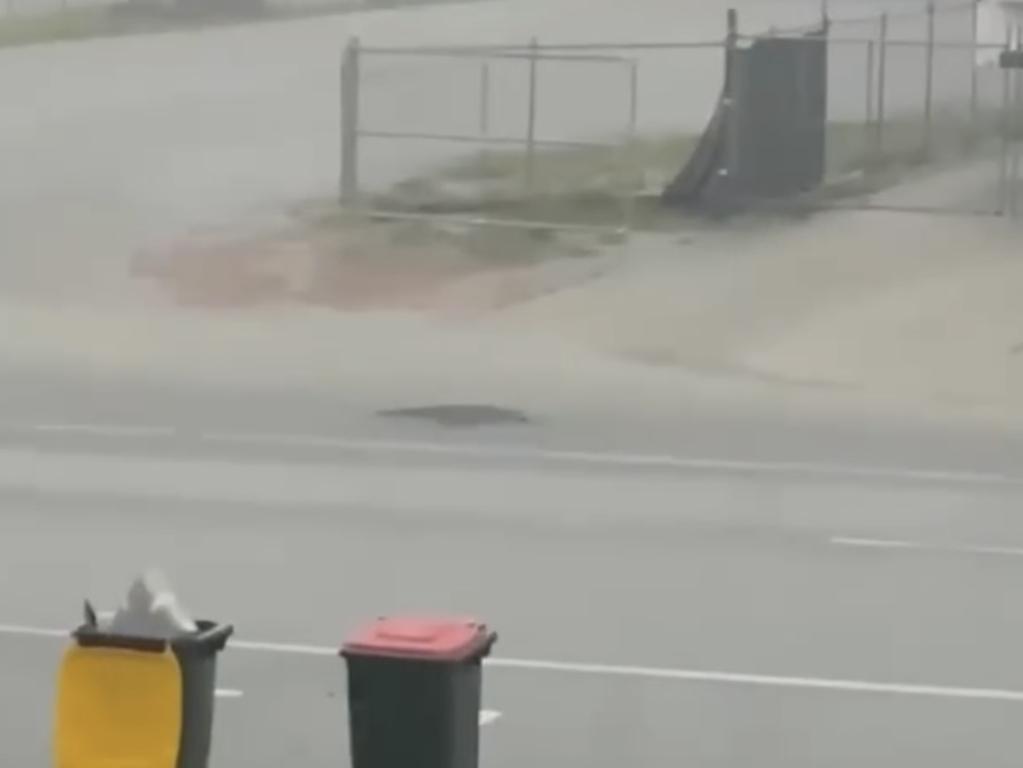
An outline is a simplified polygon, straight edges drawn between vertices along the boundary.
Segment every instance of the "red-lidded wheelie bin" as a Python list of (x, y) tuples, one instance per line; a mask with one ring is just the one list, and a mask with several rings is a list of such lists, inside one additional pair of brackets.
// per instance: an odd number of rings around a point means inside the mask
[(347, 660), (349, 716), (352, 768), (477, 768), (479, 744), (479, 717), (482, 683), (481, 660), (489, 654), (497, 636), (482, 623), (468, 619), (382, 618), (361, 629), (344, 645), (341, 654)]

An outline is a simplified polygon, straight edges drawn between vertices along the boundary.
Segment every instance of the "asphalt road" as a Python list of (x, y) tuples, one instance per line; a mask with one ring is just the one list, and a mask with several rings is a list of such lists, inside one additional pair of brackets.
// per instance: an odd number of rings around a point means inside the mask
[[(586, 452), (557, 449), (558, 424), (450, 432), (436, 427), (390, 427), (384, 442), (363, 431), (322, 423), (319, 443), (293, 439), (306, 424), (256, 440), (210, 440), (193, 428), (158, 432), (152, 422), (115, 423), (41, 424), (30, 410), (6, 409), (0, 451), (0, 574), (8, 588), (0, 597), (0, 731), (6, 760), (22, 765), (46, 764), (54, 669), (63, 641), (47, 632), (74, 624), (84, 595), (111, 606), (135, 571), (155, 563), (167, 569), (192, 612), (236, 623), (240, 642), (225, 654), (219, 684), (242, 695), (218, 701), (215, 767), (346, 764), (344, 669), (334, 650), (363, 619), (400, 612), (474, 614), (502, 633), (495, 663), (486, 669), (485, 706), (502, 714), (484, 729), (483, 765), (785, 765), (998, 766), (1017, 762), (1015, 718), (1023, 714), (1023, 673), (1016, 661), (1023, 628), (1013, 597), (1023, 577), (1023, 528), (1016, 513), (1023, 480), (1002, 469), (946, 462), (927, 468), (874, 458), (827, 424), (804, 424), (822, 448), (782, 462), (758, 456), (698, 457), (684, 437), (670, 452), (614, 452), (615, 442)], [(958, 442), (995, 454), (1013, 439), (979, 433)], [(892, 444), (911, 445), (913, 429), (891, 426)], [(176, 414), (150, 399), (150, 410), (173, 426)], [(784, 444), (786, 428), (777, 422), (764, 437)], [(916, 431), (918, 445), (940, 442), (941, 434)], [(286, 400), (268, 428), (285, 429)]]

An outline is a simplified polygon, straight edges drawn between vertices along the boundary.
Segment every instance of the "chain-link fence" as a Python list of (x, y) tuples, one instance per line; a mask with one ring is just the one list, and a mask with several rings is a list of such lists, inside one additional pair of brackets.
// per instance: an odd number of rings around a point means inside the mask
[(456, 211), (481, 216), (499, 210), (505, 219), (538, 221), (552, 217), (565, 220), (565, 213), (552, 210), (570, 188), (600, 204), (598, 220), (615, 229), (625, 225), (631, 194), (627, 150), (636, 124), (638, 105), (638, 70), (635, 62), (625, 57), (603, 53), (549, 51), (535, 42), (523, 49), (431, 50), (366, 48), (354, 41), (345, 57), (344, 153), (347, 159), (342, 192), (348, 201), (372, 193), (378, 212), (389, 211), (393, 216)]
[(349, 206), (357, 203), (382, 215), (460, 214), (497, 223), (521, 222), (621, 229), (628, 225), (637, 192), (661, 190), (685, 162), (721, 94), (722, 41), (631, 45), (608, 44), (547, 45), (539, 41), (513, 48), (379, 49), (353, 43), (345, 56), (343, 120), (343, 199)]
[[(897, 174), (925, 165), (946, 164), (980, 152), (998, 135), (1003, 106), (1000, 94), (1001, 71), (981, 65), (985, 48), (977, 39), (979, 4), (969, 3), (929, 4), (920, 8), (853, 19), (832, 19), (829, 30), (830, 70), (828, 140), (828, 177), (832, 182)], [(995, 200), (978, 201), (979, 208), (996, 210)]]
[[(1002, 213), (1017, 176), (1013, 137), (1008, 127), (1015, 109), (1016, 78), (996, 65), (1004, 45), (978, 41), (979, 2), (921, 3), (859, 18), (827, 17), (809, 28), (746, 36), (735, 27), (719, 40), (653, 43), (532, 44), (505, 48), (375, 49), (353, 44), (346, 53), (342, 193), (345, 205), (390, 215), (467, 216), (475, 221), (527, 224), (630, 226), (639, 201), (655, 199), (688, 169), (694, 154), (704, 167), (686, 183), (703, 183), (710, 175), (723, 173), (728, 95), (723, 91), (725, 63), (733, 53), (768, 39), (826, 43), (826, 100), (822, 184), (812, 192), (814, 205), (858, 205)], [(965, 182), (948, 186), (902, 184), (922, 170), (946, 169), (969, 166)], [(761, 118), (771, 94), (757, 96)]]

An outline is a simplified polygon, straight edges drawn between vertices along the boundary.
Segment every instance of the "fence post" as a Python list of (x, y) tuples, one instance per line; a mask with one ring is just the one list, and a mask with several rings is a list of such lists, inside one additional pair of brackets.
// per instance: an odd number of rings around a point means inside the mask
[(489, 136), (490, 109), (490, 66), (489, 61), (484, 60), (481, 65), (480, 78), (480, 86), (479, 131), (481, 136), (485, 137)]
[(866, 137), (865, 141), (866, 155), (871, 155), (870, 143), (874, 128), (874, 112), (875, 96), (874, 89), (876, 74), (876, 41), (870, 39), (867, 43), (866, 52), (866, 80), (865, 95), (866, 99), (865, 114)]
[(886, 115), (887, 60), (888, 48), (888, 32), (889, 22), (887, 13), (882, 13), (880, 20), (878, 58), (878, 71), (875, 154), (879, 161), (883, 159), (884, 153), (884, 134)]
[(936, 9), (934, 0), (929, 0), (927, 7), (927, 34), (926, 57), (925, 90), (923, 150), (923, 158), (928, 158), (932, 152), (933, 128), (933, 94), (934, 88), (935, 34)]
[(634, 137), (637, 129), (638, 121), (639, 76), (638, 63), (635, 59), (630, 62), (630, 98), (629, 127), (630, 137)]
[[(1012, 144), (1010, 165), (1008, 175), (1010, 217), (1017, 218), (1020, 214), (1021, 150), (1021, 141), (1023, 137), (1019, 134), (1023, 126), (1023, 78), (1019, 69), (1013, 69), (1012, 121), (1009, 134)], [(1015, 45), (1018, 50), (1021, 46), (1021, 29), (1017, 27)]]
[(726, 64), (725, 69), (724, 99), (725, 117), (724, 121), (725, 143), (718, 175), (723, 178), (723, 186), (725, 199), (738, 193), (737, 185), (739, 170), (739, 145), (740, 137), (739, 90), (738, 81), (741, 68), (737, 66), (739, 45), (739, 23), (737, 10), (731, 7), (727, 12), (727, 29), (725, 41)]
[(357, 36), (350, 40), (342, 56), (340, 105), (341, 113), (341, 165), (340, 196), (342, 204), (350, 204), (357, 201), (359, 194), (358, 154), (359, 134), (360, 41)]
[[(1002, 82), (1000, 126), (1001, 141), (999, 161), (998, 200), (998, 214), (1008, 214), (1007, 208), (1009, 176), (1009, 161), (1011, 145), (1012, 118), (1011, 111), (1011, 69), (1002, 67)], [(1010, 50), (1012, 46), (1012, 32), (1010, 28), (1006, 36), (1006, 50)]]
[(626, 233), (632, 229), (635, 209), (635, 195), (641, 192), (644, 180), (642, 170), (637, 161), (637, 155), (635, 148), (638, 125), (639, 71), (638, 61), (633, 59), (630, 63), (630, 97), (629, 120), (624, 145), (624, 172), (626, 176), (626, 183), (625, 196), (623, 200), (623, 228)]
[(535, 173), (535, 154), (537, 107), (537, 95), (538, 41), (534, 36), (530, 42), (527, 123), (527, 152), (525, 173), (527, 190), (531, 192), (533, 189)]
[(979, 48), (979, 11), (981, 0), (973, 0), (971, 7), (972, 38), (973, 50), (970, 59), (971, 74), (970, 91), (970, 107), (971, 139), (977, 139), (979, 127), (979, 84), (977, 60)]

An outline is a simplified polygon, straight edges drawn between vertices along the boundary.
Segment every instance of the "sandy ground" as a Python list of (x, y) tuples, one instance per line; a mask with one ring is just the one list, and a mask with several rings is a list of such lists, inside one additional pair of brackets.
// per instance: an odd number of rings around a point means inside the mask
[[(837, 211), (802, 222), (759, 223), (682, 238), (653, 237), (632, 247), (644, 257), (629, 261), (607, 278), (505, 311), (497, 322), (504, 326), (527, 326), (542, 335), (555, 326), (588, 344), (652, 365), (739, 373), (753, 378), (846, 397), (874, 396), (929, 403), (938, 408), (1018, 417), (1023, 410), (1023, 303), (1019, 299), (1021, 226), (1006, 219), (892, 211)], [(910, 183), (877, 196), (875, 203), (896, 206), (906, 200), (925, 200), (934, 205), (961, 203), (989, 178), (990, 166), (984, 165)]]
[[(211, 227), (258, 224), (294, 202), (335, 196), (339, 169), (338, 68), (342, 47), (354, 35), (366, 45), (525, 43), (535, 35), (544, 43), (723, 39), (726, 2), (644, 0), (639, 14), (633, 4), (607, 0), (491, 0), (482, 2), (73, 43), (0, 50), (0, 91), (21, 108), (9, 110), (0, 126), (0, 151), (6, 160), (0, 183), (0, 295), (56, 297), (63, 303), (127, 303), (133, 294), (125, 286), (127, 265), (139, 250), (163, 246), (168, 239)], [(408, 60), (367, 55), (363, 63), (362, 124), (367, 128), (467, 132), (478, 127), (479, 61)], [(539, 138), (588, 138), (622, 131), (628, 119), (628, 67), (625, 62), (541, 66), (537, 130)], [(698, 131), (705, 125), (719, 92), (722, 57), (717, 49), (642, 53), (640, 63), (639, 126), (642, 131)], [(362, 158), (362, 181), (367, 188), (385, 186), (429, 169), (466, 150), (437, 143), (366, 141)], [(504, 62), (494, 70), (492, 131), (522, 137), (525, 121), (527, 77), (522, 62)], [(818, 0), (749, 0), (739, 4), (744, 31), (807, 23), (820, 16)], [(891, 106), (897, 107), (903, 70), (917, 93), (920, 81), (914, 68), (898, 66), (893, 53)], [(874, 14), (883, 2), (833, 2), (836, 15)], [(850, 79), (841, 89), (861, 113), (865, 92)], [(862, 81), (863, 61), (853, 55), (847, 66)], [(887, 6), (919, 7), (915, 0), (890, 0)]]
[[(130, 377), (215, 381), (230, 385), (341, 386), (376, 402), (413, 387), (420, 398), (624, 402), (640, 391), (651, 404), (675, 404), (684, 390), (765, 402), (880, 403), (1001, 416), (1023, 411), (1016, 384), (1023, 319), (1013, 294), (1017, 233), (994, 221), (868, 213), (826, 215), (807, 222), (745, 224), (726, 230), (701, 227), (685, 235), (637, 236), (590, 259), (555, 259), (544, 265), (415, 277), (431, 289), (339, 311), (277, 294), (245, 308), (209, 311), (131, 275), (138, 253), (164, 248), (208, 227), (267, 226), (286, 204), (333, 194), (337, 165), (337, 63), (341, 44), (353, 33), (377, 44), (524, 40), (541, 30), (545, 39), (584, 40), (720, 36), (724, 4), (646, 0), (643, 14), (612, 0), (501, 0), (464, 6), (373, 14), (0, 52), (0, 87), (25, 106), (0, 125), (0, 149), (9, 164), (0, 182), (0, 357), (3, 363)], [(643, 87), (642, 124), (702, 125), (718, 86), (698, 62)], [(543, 97), (544, 130), (580, 135), (606, 90), (581, 89), (552, 75), (558, 86)], [(367, 71), (380, 99), (367, 98), (366, 111), (399, 121), (418, 82), (408, 82), (406, 65)], [(808, 21), (818, 13), (819, 4), (750, 2), (742, 7), (749, 28)], [(374, 156), (376, 180), (411, 173), (439, 157), (387, 149)], [(465, 99), (449, 88), (427, 113), (446, 115), (444, 98)], [(932, 187), (901, 190), (911, 200), (936, 195)], [(878, 4), (846, 3), (843, 10), (875, 10)], [(426, 82), (449, 82), (431, 71)]]
[(802, 222), (756, 221), (671, 235), (638, 235), (593, 257), (555, 259), (538, 266), (453, 273), (398, 296), (384, 293), (375, 304), (338, 311), (285, 298), (232, 309), (181, 308), (131, 313), (91, 309), (43, 311), (27, 303), (3, 308), (3, 358), (111, 374), (253, 385), (343, 386), (353, 395), (384, 403), (411, 385), (422, 398), (486, 400), (613, 398), (638, 386), (663, 405), (686, 390), (778, 405), (798, 400), (842, 407), (885, 405), (930, 413), (1016, 419), (1023, 416), (1023, 306), (1020, 300), (1019, 226), (1007, 220), (873, 211), (827, 213)]

